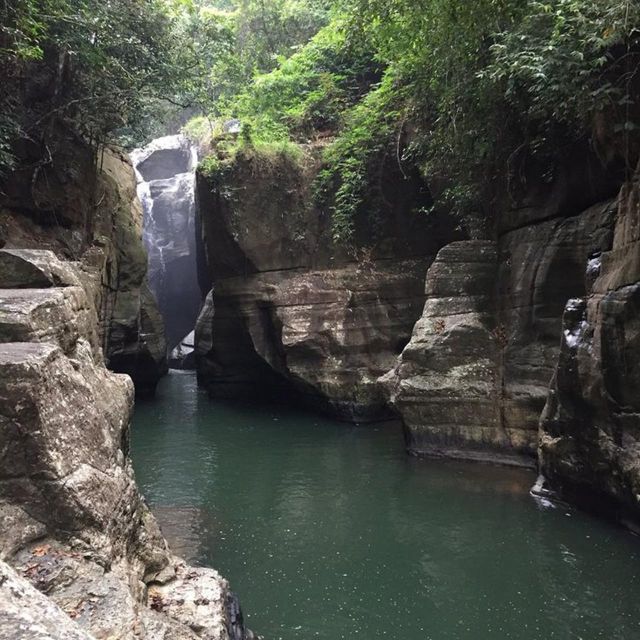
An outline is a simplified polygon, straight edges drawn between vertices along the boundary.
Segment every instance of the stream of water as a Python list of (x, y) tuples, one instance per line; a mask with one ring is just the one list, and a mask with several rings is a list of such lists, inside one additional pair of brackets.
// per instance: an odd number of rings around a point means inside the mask
[(269, 640), (338, 640), (354, 638), (404, 640), (637, 640), (640, 636), (640, 539), (576, 510), (540, 506), (527, 494), (535, 476), (526, 471), (478, 465), (416, 460), (406, 456), (398, 426), (349, 426), (302, 412), (272, 407), (250, 408), (211, 402), (196, 386), (195, 375), (174, 372), (161, 383), (156, 401), (137, 405), (131, 449), (138, 480), (175, 551), (193, 562), (215, 566), (239, 593), (249, 626)]

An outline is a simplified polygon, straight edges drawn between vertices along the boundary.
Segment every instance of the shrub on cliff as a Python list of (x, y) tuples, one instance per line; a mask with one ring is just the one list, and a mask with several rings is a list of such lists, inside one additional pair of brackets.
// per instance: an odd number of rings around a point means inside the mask
[[(345, 190), (352, 194), (353, 177), (364, 172), (364, 181), (375, 185), (374, 155), (397, 153), (399, 162), (418, 165), (429, 184), (438, 204), (460, 217), (474, 234), (491, 219), (487, 208), (496, 184), (519, 174), (518, 161), (533, 156), (547, 179), (551, 179), (554, 163), (563, 148), (570, 147), (574, 141), (593, 135), (595, 117), (605, 112), (621, 148), (629, 147), (629, 137), (636, 128), (638, 94), (633, 85), (640, 58), (640, 5), (630, 0), (551, 0), (547, 2), (512, 0), (481, 0), (471, 3), (460, 0), (433, 0), (417, 3), (413, 0), (358, 0), (352, 13), (353, 29), (360, 28), (375, 45), (379, 60), (388, 66), (384, 83), (373, 91), (385, 93), (377, 100), (367, 97), (354, 111), (334, 149), (328, 151), (329, 170), (339, 179), (334, 218), (341, 229), (360, 209), (369, 207), (366, 187), (359, 190), (363, 197), (342, 198)], [(368, 140), (368, 153), (353, 167), (353, 140)], [(367, 104), (376, 105), (367, 118), (369, 135), (362, 131), (363, 119), (357, 115)]]
[(390, 158), (407, 176), (418, 168), (427, 182), (437, 205), (459, 217), (474, 236), (490, 225), (491, 198), (501, 186), (515, 181), (531, 157), (542, 179), (552, 180), (554, 164), (564, 148), (594, 135), (594, 120), (599, 122), (630, 165), (633, 159), (631, 140), (637, 127), (640, 4), (630, 0), (377, 0), (336, 0), (332, 21), (309, 42), (268, 73), (257, 73), (250, 85), (227, 104), (229, 114), (251, 124), (254, 140), (313, 140), (328, 131), (335, 140), (325, 153), (326, 167), (315, 190), (332, 209), (336, 240), (350, 241), (354, 221), (361, 213), (379, 209), (379, 187)]

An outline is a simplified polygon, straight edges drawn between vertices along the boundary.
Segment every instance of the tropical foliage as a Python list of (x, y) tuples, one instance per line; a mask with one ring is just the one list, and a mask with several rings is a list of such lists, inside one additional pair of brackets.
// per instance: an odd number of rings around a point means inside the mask
[[(314, 192), (332, 212), (336, 239), (349, 242), (355, 220), (363, 211), (376, 211), (376, 190), (390, 158), (405, 175), (419, 170), (429, 185), (436, 206), (447, 209), (478, 230), (489, 218), (491, 198), (497, 183), (510, 183), (528, 157), (549, 177), (562, 149), (594, 136), (595, 122), (606, 123), (628, 165), (634, 160), (629, 140), (636, 133), (640, 58), (640, 4), (631, 0), (235, 0), (15, 0), (0, 3), (0, 67), (7, 90), (0, 98), (0, 169), (9, 167), (16, 140), (27, 138), (53, 118), (62, 118), (88, 141), (118, 140), (131, 144), (186, 112), (197, 116), (185, 129), (198, 139), (220, 136), (217, 158), (234, 155), (233, 145), (266, 153), (322, 141), (324, 161)], [(241, 119), (244, 134), (231, 141), (224, 133), (223, 123), (231, 118)], [(22, 94), (25, 77), (36, 96)]]
[(404, 173), (417, 165), (430, 185), (436, 204), (455, 213), (475, 232), (489, 219), (490, 197), (497, 181), (510, 181), (523, 157), (532, 157), (548, 179), (560, 150), (591, 135), (597, 114), (604, 114), (614, 130), (623, 134), (636, 129), (634, 81), (640, 58), (640, 5), (632, 0), (476, 0), (345, 0), (335, 4), (331, 21), (309, 43), (285, 60), (273, 72), (255, 74), (251, 83), (232, 100), (227, 114), (250, 124), (253, 137), (262, 142), (281, 139), (312, 140), (315, 132), (332, 129), (336, 141), (325, 151), (325, 168), (320, 176), (317, 193), (332, 200), (335, 236), (348, 241), (358, 212), (376, 210), (375, 193), (387, 157), (395, 158)]

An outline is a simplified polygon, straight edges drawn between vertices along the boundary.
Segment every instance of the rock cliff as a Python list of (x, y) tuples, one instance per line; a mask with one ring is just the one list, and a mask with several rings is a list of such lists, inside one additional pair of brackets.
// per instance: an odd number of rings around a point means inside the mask
[(166, 371), (166, 348), (163, 325), (154, 300), (146, 285), (147, 258), (141, 244), (142, 226), (142, 211), (136, 195), (136, 182), (132, 167), (125, 156), (111, 149), (103, 149), (96, 162), (85, 146), (61, 130), (59, 145), (54, 151), (56, 162), (38, 168), (39, 173), (33, 177), (25, 170), (9, 177), (0, 200), (0, 245), (13, 249), (49, 249), (59, 256), (79, 265), (78, 273), (98, 314), (98, 335), (107, 363), (112, 370), (131, 375), (139, 394), (152, 394), (158, 381)]
[(538, 439), (538, 425), (559, 351), (564, 304), (569, 297), (584, 295), (588, 285), (587, 265), (590, 257), (603, 251), (610, 244), (615, 210), (608, 200), (575, 215), (558, 214), (549, 220), (534, 220), (522, 227), (507, 231), (495, 241), (470, 241), (447, 246), (441, 251), (427, 276), (427, 300), (424, 312), (394, 370), (382, 379), (392, 404), (404, 420), (410, 449), (417, 454), (439, 455), (534, 465)]
[[(128, 455), (129, 424), (135, 391), (129, 377), (109, 372), (104, 366), (95, 303), (95, 282), (102, 282), (101, 274), (87, 273), (85, 264), (62, 262), (50, 251), (5, 250), (0, 252), (0, 557), (13, 569), (0, 562), (0, 628), (5, 638), (121, 638), (229, 640), (246, 637), (240, 619), (232, 618), (235, 602), (226, 582), (213, 570), (190, 568), (170, 553), (158, 527), (138, 491)], [(38, 597), (28, 583), (47, 596)]]
[(425, 234), (425, 220), (412, 218), (407, 199), (395, 202), (380, 241), (360, 233), (359, 252), (349, 254), (333, 245), (327, 231), (328, 215), (310, 203), (314, 166), (301, 169), (285, 163), (265, 168), (253, 157), (225, 165), (218, 159), (209, 173), (201, 172), (198, 179), (199, 225), (202, 249), (212, 286), (196, 329), (196, 350), (200, 380), (214, 395), (231, 395), (302, 400), (345, 419), (359, 421), (381, 418), (393, 412), (403, 420), (409, 451), (419, 455), (443, 456), (530, 466), (538, 464), (549, 482), (564, 495), (581, 502), (600, 502), (618, 516), (638, 519), (640, 501), (636, 410), (634, 402), (638, 271), (638, 176), (626, 180), (583, 148), (556, 166), (553, 179), (541, 182), (531, 180), (496, 204), (495, 228), (486, 240), (462, 240), (441, 220)]
[(635, 174), (624, 186), (617, 200), (617, 212), (612, 245), (600, 255), (593, 256), (586, 267), (590, 286), (586, 295), (569, 300), (565, 309), (560, 353), (540, 428), (540, 470), (553, 489), (586, 507), (603, 511), (640, 529), (640, 407), (638, 393), (640, 378), (638, 359), (640, 346), (640, 166)]
[[(427, 276), (427, 300), (424, 312), (395, 368), (381, 380), (392, 404), (404, 420), (410, 450), (418, 454), (451, 456), (513, 464), (538, 464), (542, 477), (535, 491), (555, 492), (581, 506), (606, 513), (637, 529), (640, 518), (640, 461), (638, 414), (635, 398), (638, 382), (634, 364), (638, 351), (638, 229), (640, 225), (639, 176), (637, 170), (615, 197), (615, 183), (600, 182), (590, 194), (584, 189), (577, 194), (562, 184), (553, 186), (543, 202), (505, 217), (497, 241), (455, 243), (442, 249)], [(600, 201), (581, 211), (577, 210), (590, 200)]]
[(195, 331), (199, 381), (215, 396), (300, 401), (347, 420), (366, 421), (390, 416), (377, 378), (389, 369), (408, 340), (424, 303), (424, 275), (440, 246), (455, 236), (452, 222), (436, 217), (431, 220), (415, 211), (420, 203), (420, 185), (408, 180), (388, 192), (393, 214), (376, 236), (370, 228), (363, 228), (357, 255), (335, 246), (331, 239), (328, 214), (314, 205), (310, 187), (320, 165), (310, 155), (302, 165), (283, 157), (265, 159), (239, 154), (235, 161), (213, 173), (199, 172), (197, 193), (202, 262), (208, 265), (208, 277), (201, 278), (207, 290), (212, 286)]

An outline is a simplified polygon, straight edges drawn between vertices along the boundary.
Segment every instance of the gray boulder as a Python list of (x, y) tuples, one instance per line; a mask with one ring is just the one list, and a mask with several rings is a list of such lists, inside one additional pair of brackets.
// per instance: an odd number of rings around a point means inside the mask
[(0, 637), (6, 640), (94, 640), (92, 636), (79, 627), (63, 610), (14, 571), (5, 563), (0, 560)]

